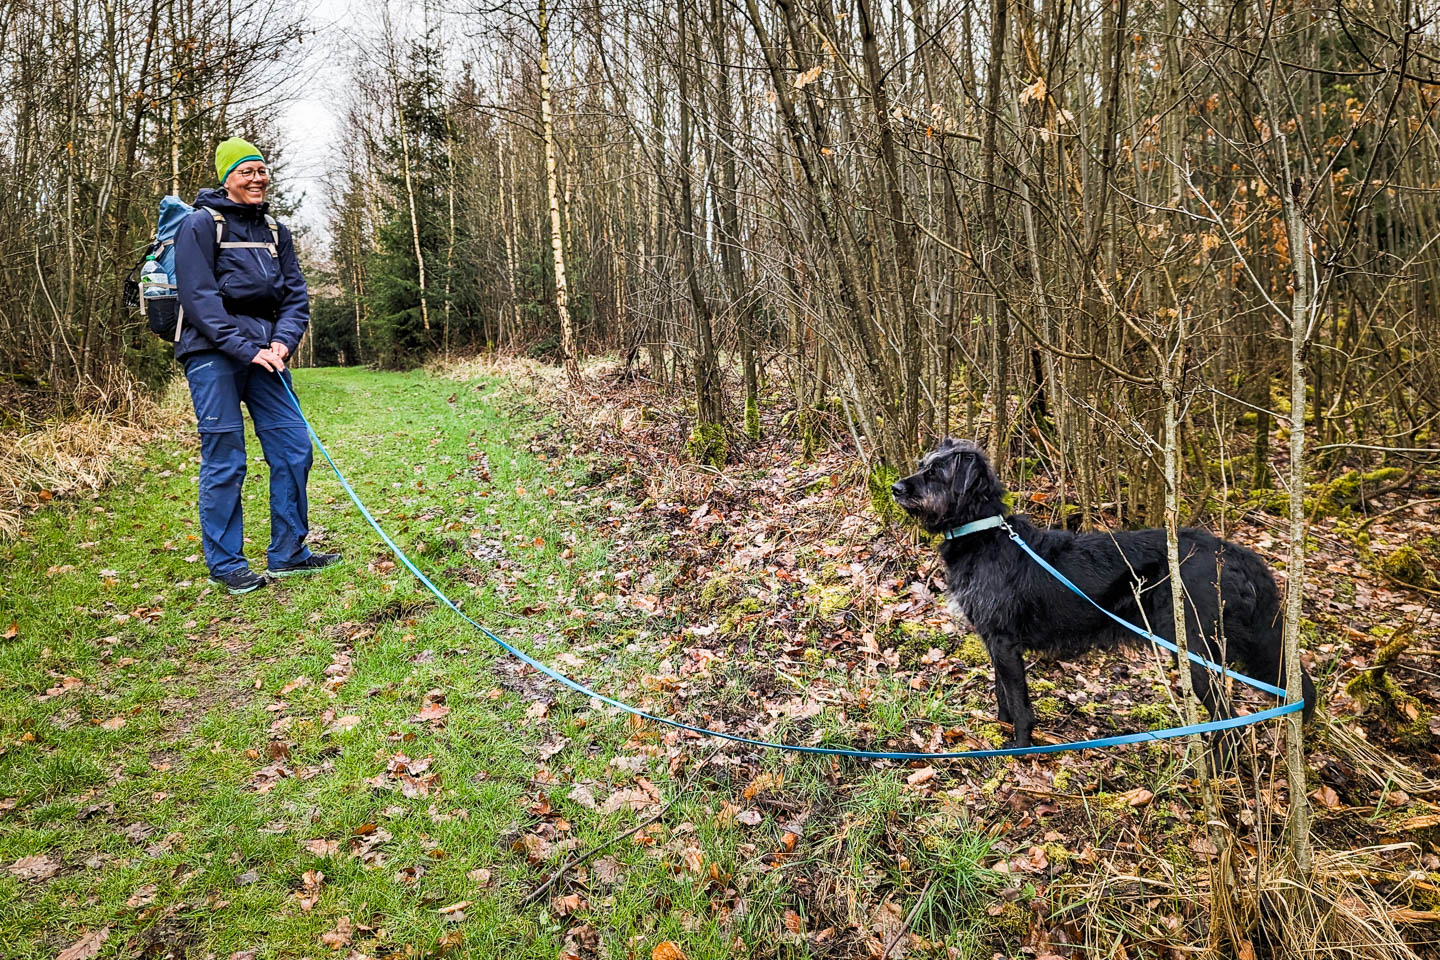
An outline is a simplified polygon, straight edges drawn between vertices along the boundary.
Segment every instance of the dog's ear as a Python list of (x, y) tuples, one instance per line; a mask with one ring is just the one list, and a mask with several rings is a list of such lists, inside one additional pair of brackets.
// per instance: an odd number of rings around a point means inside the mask
[(969, 497), (970, 491), (977, 474), (981, 471), (982, 467), (973, 451), (956, 444), (953, 458), (952, 487), (955, 504), (963, 504)]

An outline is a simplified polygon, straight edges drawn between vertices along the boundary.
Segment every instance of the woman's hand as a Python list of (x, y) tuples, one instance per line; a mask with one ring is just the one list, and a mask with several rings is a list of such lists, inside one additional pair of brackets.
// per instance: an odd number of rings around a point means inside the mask
[(270, 350), (279, 356), (283, 361), (289, 357), (290, 349), (285, 344), (277, 340), (270, 343)]
[(262, 348), (252, 360), (252, 364), (260, 365), (266, 369), (276, 373), (282, 372), (285, 368), (284, 358), (282, 354), (277, 353), (271, 348)]

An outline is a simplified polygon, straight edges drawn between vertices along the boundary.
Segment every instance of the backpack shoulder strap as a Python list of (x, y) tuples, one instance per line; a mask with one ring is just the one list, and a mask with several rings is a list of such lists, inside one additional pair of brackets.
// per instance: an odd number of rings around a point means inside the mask
[(267, 249), (273, 258), (278, 258), (278, 246), (279, 240), (278, 225), (274, 218), (268, 214), (264, 215), (272, 237), (271, 242), (224, 241), (223, 237), (226, 220), (223, 214), (216, 210), (206, 207), (201, 207), (212, 216), (216, 225), (216, 237), (217, 247), (221, 249), (249, 248), (256, 249)]

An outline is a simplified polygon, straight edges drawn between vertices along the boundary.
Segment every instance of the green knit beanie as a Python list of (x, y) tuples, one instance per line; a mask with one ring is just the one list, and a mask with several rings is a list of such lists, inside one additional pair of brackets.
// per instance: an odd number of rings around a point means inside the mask
[(239, 164), (249, 161), (263, 161), (263, 157), (255, 146), (244, 139), (233, 137), (221, 142), (216, 150), (215, 160), (217, 175), (222, 184)]

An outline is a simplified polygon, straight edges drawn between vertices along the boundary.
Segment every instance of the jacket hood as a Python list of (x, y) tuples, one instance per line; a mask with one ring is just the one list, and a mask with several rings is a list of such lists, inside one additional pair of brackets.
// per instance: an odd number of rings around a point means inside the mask
[(245, 217), (258, 217), (267, 214), (270, 206), (268, 201), (257, 205), (237, 203), (231, 199), (223, 188), (206, 187), (199, 190), (194, 203), (197, 207), (202, 206), (219, 211), (224, 214)]

